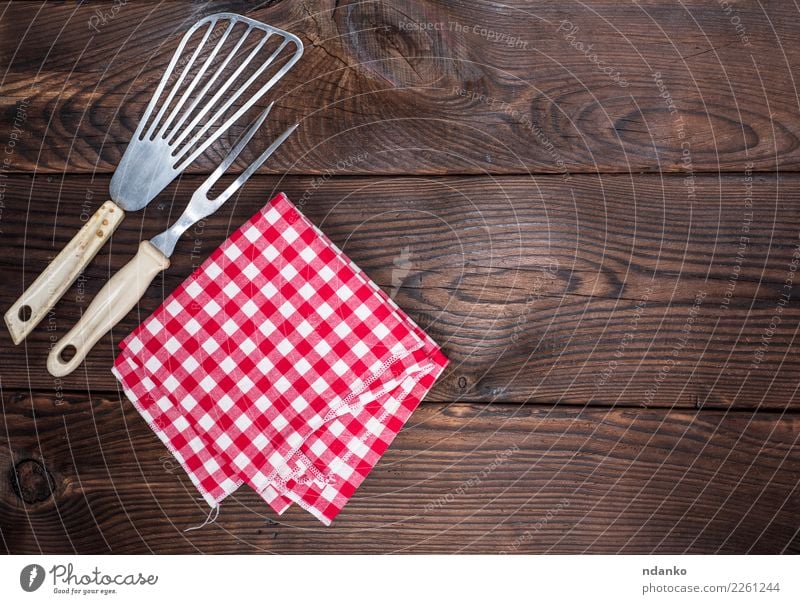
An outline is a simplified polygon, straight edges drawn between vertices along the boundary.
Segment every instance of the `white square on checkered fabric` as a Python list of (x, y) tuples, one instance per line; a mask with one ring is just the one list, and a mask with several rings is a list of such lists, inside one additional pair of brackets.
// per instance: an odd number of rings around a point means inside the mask
[(277, 344), (276, 349), (280, 354), (284, 356), (288, 356), (294, 349), (293, 344), (286, 338), (284, 338)]
[(192, 396), (188, 394), (181, 399), (180, 404), (186, 411), (191, 411), (199, 402)]
[(359, 358), (363, 358), (369, 351), (369, 347), (362, 341), (358, 341), (352, 348), (353, 353)]
[(158, 358), (152, 355), (144, 364), (145, 368), (152, 374), (156, 373), (162, 366), (162, 364)]
[(278, 415), (271, 423), (274, 428), (279, 431), (284, 429), (289, 423), (287, 419), (282, 415)]
[(220, 362), (219, 366), (225, 373), (230, 374), (235, 370), (237, 366), (235, 361), (229, 356), (228, 356)]
[(219, 349), (219, 345), (215, 339), (209, 338), (204, 341), (201, 346), (206, 353), (210, 355)]
[(248, 299), (241, 307), (242, 312), (249, 318), (253, 318), (257, 314), (259, 310), (258, 306), (254, 303), (252, 299)]
[(173, 336), (166, 342), (164, 346), (167, 351), (172, 355), (176, 354), (175, 353), (181, 346), (180, 342)]
[(236, 243), (229, 239), (227, 247), (223, 251), (224, 255), (230, 259), (235, 261), (242, 256), (242, 250), (238, 247)]
[(169, 304), (165, 307), (167, 312), (174, 317), (179, 316), (184, 310), (183, 305), (179, 303), (176, 299), (172, 299)]
[(310, 283), (306, 282), (303, 286), (299, 288), (298, 292), (303, 299), (307, 301), (314, 296), (316, 291), (314, 287)]
[(342, 284), (336, 292), (337, 295), (341, 300), (346, 301), (355, 294), (346, 284)]
[(385, 339), (389, 335), (390, 331), (385, 325), (381, 323), (375, 326), (372, 331), (377, 338), (381, 340)]
[(313, 443), (311, 444), (310, 449), (314, 454), (320, 457), (327, 452), (328, 448), (324, 441), (319, 439), (315, 439)]
[(354, 467), (347, 463), (342, 462), (341, 458), (337, 458), (331, 465), (332, 467), (336, 467), (336, 476), (344, 480), (347, 480), (351, 477), (355, 470)]
[(258, 241), (262, 236), (261, 232), (256, 225), (253, 225), (243, 232), (244, 237), (248, 239), (252, 243)]
[(201, 325), (196, 319), (192, 318), (184, 325), (184, 329), (191, 335), (193, 336), (201, 329)]
[(172, 402), (166, 397), (159, 397), (156, 403), (159, 408), (163, 411), (167, 411), (173, 407)]
[(194, 280), (186, 287), (185, 292), (192, 298), (197, 298), (202, 292), (202, 288), (196, 280)]
[(280, 220), (282, 220), (282, 216), (279, 210), (275, 206), (271, 206), (264, 214), (264, 218), (269, 224), (273, 225)]
[(190, 424), (187, 419), (183, 416), (179, 416), (174, 420), (173, 424), (175, 428), (178, 432), (182, 432), (188, 428)]
[(213, 474), (219, 470), (220, 466), (218, 462), (213, 458), (209, 458), (203, 463), (204, 468), (208, 474)]
[(204, 307), (204, 311), (211, 317), (215, 316), (222, 308), (213, 300), (208, 300)]
[(283, 234), (283, 238), (290, 244), (294, 242), (299, 236), (299, 234), (293, 227), (289, 226), (284, 230)]
[(316, 311), (322, 319), (326, 320), (329, 316), (333, 314), (334, 312), (333, 308), (326, 302), (323, 302), (316, 307)]
[(317, 257), (317, 253), (310, 246), (306, 246), (300, 251), (299, 255), (305, 262), (309, 264)]
[(355, 309), (354, 314), (363, 322), (371, 313), (370, 309), (366, 306), (367, 305), (363, 303)]
[(164, 386), (169, 393), (174, 393), (180, 385), (180, 383), (174, 375), (170, 374), (164, 381)]
[(269, 299), (271, 299), (279, 292), (275, 285), (271, 282), (267, 282), (262, 286), (260, 290), (262, 295)]
[(215, 440), (215, 444), (223, 451), (227, 450), (233, 443), (233, 441), (228, 434), (224, 433), (218, 436)]
[(246, 415), (242, 414), (233, 422), (237, 427), (237, 428), (243, 432), (245, 432), (253, 423)]
[(194, 372), (200, 365), (198, 361), (192, 356), (185, 359), (182, 363), (182, 367), (186, 372), (190, 374)]
[(331, 350), (330, 346), (325, 340), (321, 340), (314, 346), (314, 350), (322, 357), (326, 356)]
[(283, 394), (291, 387), (291, 383), (285, 376), (281, 376), (274, 384), (275, 389), (281, 394)]
[(326, 283), (333, 279), (335, 275), (334, 271), (330, 267), (326, 265), (321, 267), (318, 273), (319, 277)]
[(374, 436), (379, 436), (383, 432), (384, 426), (380, 421), (373, 417), (367, 421), (365, 425), (367, 430)]
[(148, 321), (146, 323), (146, 329), (153, 335), (158, 335), (164, 328), (163, 324), (159, 320), (153, 317)]
[(212, 262), (205, 268), (205, 272), (208, 277), (212, 280), (216, 279), (223, 271), (216, 262)]
[(240, 345), (240, 350), (246, 355), (250, 355), (258, 346), (249, 338), (245, 338)]
[(304, 338), (308, 337), (312, 333), (314, 329), (312, 325), (308, 321), (304, 320), (297, 326), (297, 332)]
[(347, 449), (351, 451), (356, 455), (362, 458), (366, 456), (369, 451), (369, 447), (365, 446), (367, 445), (359, 439), (354, 438), (350, 440), (347, 444)]
[(225, 394), (217, 400), (217, 405), (223, 412), (227, 412), (234, 406), (235, 402), (229, 395)]
[(295, 370), (302, 376), (306, 375), (311, 368), (311, 364), (304, 358), (300, 358), (294, 365)]
[(239, 330), (239, 327), (236, 321), (232, 317), (222, 325), (223, 331), (229, 336), (231, 336)]
[(217, 383), (210, 375), (206, 375), (201, 381), (199, 385), (206, 393), (210, 393), (217, 385)]
[(345, 428), (344, 424), (340, 420), (336, 419), (328, 424), (328, 429), (333, 436), (338, 437), (344, 432)]
[(257, 363), (256, 367), (261, 374), (266, 374), (271, 371), (274, 367), (274, 365), (268, 357), (264, 357)]
[(292, 264), (287, 264), (281, 268), (280, 273), (283, 278), (288, 282), (292, 281), (298, 272)]
[(271, 454), (268, 459), (269, 462), (272, 467), (276, 468), (284, 465), (283, 462), (283, 458), (280, 453), (276, 451)]
[(240, 452), (233, 460), (234, 465), (241, 470), (247, 467), (251, 460), (244, 452)]
[(230, 299), (232, 300), (242, 291), (234, 281), (230, 281), (223, 287), (222, 292)]
[(369, 368), (370, 373), (375, 373), (379, 372), (382, 368), (383, 364), (380, 359), (376, 359), (375, 361)]
[(253, 400), (253, 404), (262, 414), (273, 405), (272, 404), (268, 397), (262, 394), (254, 402)]
[(298, 395), (298, 396), (294, 398), (291, 402), (291, 406), (299, 413), (303, 412), (309, 405), (308, 401), (303, 397)]
[(342, 360), (342, 359), (338, 359), (330, 368), (340, 377), (346, 373), (349, 369), (349, 365)]
[(269, 439), (263, 434), (259, 433), (253, 440), (252, 443), (259, 451), (263, 450), (266, 446), (270, 444)]
[(348, 326), (346, 322), (339, 322), (334, 328), (334, 332), (340, 339), (344, 340), (349, 337), (352, 333), (352, 329)]
[(250, 378), (245, 375), (238, 380), (237, 385), (240, 389), (245, 394), (251, 390), (255, 385), (255, 384)]
[(296, 449), (302, 444), (304, 439), (300, 434), (296, 432), (292, 432), (287, 438), (287, 442), (292, 449)]
[(132, 337), (128, 344), (128, 349), (129, 353), (135, 355), (139, 353), (144, 347), (144, 345), (140, 338), (136, 337)]
[(322, 498), (326, 499), (327, 501), (331, 502), (335, 501), (338, 495), (338, 490), (330, 485), (326, 485), (324, 489), (322, 490), (321, 494)]
[(213, 427), (214, 423), (214, 419), (207, 413), (198, 420), (198, 424), (206, 431), (208, 431)]
[(199, 437), (195, 437), (188, 442), (189, 446), (194, 453), (197, 453), (205, 448), (203, 441)]
[(271, 262), (280, 255), (278, 251), (271, 243), (262, 251), (262, 254), (267, 260)]
[(264, 318), (262, 322), (259, 322), (258, 329), (265, 337), (269, 337), (277, 328), (272, 321), (271, 322), (268, 318)]
[(312, 385), (311, 383), (311, 388), (318, 394), (320, 394), (329, 388), (329, 384), (323, 377), (319, 377)]
[(292, 304), (287, 300), (280, 306), (278, 310), (284, 317), (288, 318), (294, 316), (296, 312), (296, 310)]
[(260, 273), (260, 271), (256, 265), (250, 262), (241, 272), (246, 276), (248, 280), (252, 282)]

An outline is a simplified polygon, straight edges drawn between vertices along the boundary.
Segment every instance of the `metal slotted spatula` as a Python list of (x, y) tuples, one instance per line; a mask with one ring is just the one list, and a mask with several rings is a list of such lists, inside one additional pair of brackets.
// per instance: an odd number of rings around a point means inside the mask
[[(261, 166), (296, 128), (296, 123), (282, 134), (220, 194), (214, 198), (209, 198), (208, 193), (249, 142), (272, 108), (271, 104), (249, 128), (231, 152), (195, 192), (183, 214), (170, 228), (149, 241), (141, 241), (137, 254), (111, 278), (94, 299), (73, 329), (54, 345), (48, 357), (47, 368), (52, 375), (59, 377), (69, 374), (80, 364), (97, 341), (118, 323), (138, 302), (155, 276), (170, 266), (169, 259), (180, 236), (190, 227), (213, 213), (238, 190), (257, 169)], [(75, 348), (71, 358), (65, 360), (62, 353), (69, 348)]]
[(87, 222), (79, 232), (5, 314), (5, 320), (15, 344), (20, 343), (36, 326), (72, 284), (115, 230), (124, 216), (124, 212), (142, 209), (202, 153), (229, 130), (234, 123), (257, 103), (297, 61), (304, 51), (301, 41), (292, 34), (246, 17), (231, 13), (219, 13), (201, 19), (184, 34), (109, 184), (111, 198)]

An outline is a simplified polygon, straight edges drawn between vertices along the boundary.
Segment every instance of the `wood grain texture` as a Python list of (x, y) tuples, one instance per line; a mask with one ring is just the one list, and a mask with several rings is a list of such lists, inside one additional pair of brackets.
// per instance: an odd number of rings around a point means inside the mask
[[(6, 332), (0, 333), (3, 382), (6, 388), (27, 388), (29, 383), (71, 391), (116, 389), (109, 369), (116, 353), (116, 343), (135, 327), (233, 231), (281, 189), (442, 345), (453, 363), (431, 394), (432, 400), (446, 400), (704, 408), (797, 408), (800, 361), (796, 329), (800, 319), (796, 256), (800, 242), (800, 215), (797, 211), (800, 176), (754, 176), (754, 184), (743, 174), (697, 179), (697, 201), (687, 201), (683, 180), (649, 176), (577, 177), (568, 185), (557, 177), (520, 178), (338, 178), (328, 179), (261, 177), (247, 184), (239, 198), (184, 236), (173, 255), (171, 268), (151, 286), (141, 304), (94, 351), (78, 372), (56, 384), (44, 370), (48, 348), (71, 327), (105, 281), (135, 254), (140, 239), (154, 236), (178, 215), (200, 179), (187, 177), (144, 211), (130, 214), (107, 247), (47, 319), (21, 346), (14, 349)], [(64, 179), (15, 177), (9, 181), (3, 227), (6, 252), (0, 258), (4, 287), (0, 299), (7, 307), (81, 224), (81, 213), (104, 195), (109, 178), (68, 177)]]
[[(199, 524), (208, 512), (188, 479), (129, 403), (98, 398), (87, 400), (72, 396), (57, 407), (48, 395), (4, 397), (5, 421), (0, 438), (8, 443), (0, 448), (0, 545), (14, 553), (253, 552), (381, 553), (386, 552), (631, 553), (678, 552), (800, 553), (797, 531), (798, 487), (798, 417), (769, 413), (535, 409), (511, 405), (432, 404), (421, 407), (330, 529), (320, 527), (306, 512), (292, 510), (276, 518), (253, 493), (244, 488), (224, 502), (216, 524), (187, 534), (182, 529)], [(16, 492), (25, 491), (28, 504)]]
[[(238, 11), (298, 33), (306, 45), (305, 57), (274, 91), (279, 108), (273, 115), (282, 122), (300, 120), (302, 127), (264, 171), (301, 173), (402, 174), (572, 172), (670, 172), (737, 171), (748, 161), (760, 170), (797, 170), (800, 165), (797, 82), (800, 53), (796, 5), (780, 1), (735, 3), (735, 14), (726, 14), (717, 3), (703, 1), (622, 3), (599, 0), (568, 4), (538, 1), (451, 3), (413, 0), (388, 3), (352, 1), (271, 2), (256, 11), (245, 1), (202, 3), (130, 2), (111, 15), (112, 3), (7, 3), (0, 18), (0, 114), (9, 125), (25, 113), (12, 162), (17, 171), (62, 172), (112, 172), (183, 31), (203, 15), (224, 10)], [(219, 158), (212, 154), (191, 169), (208, 172)], [(368, 158), (353, 162), (363, 152)]]
[[(277, 102), (262, 143), (296, 120), (302, 125), (234, 201), (183, 236), (168, 271), (153, 284), (138, 308), (99, 344), (81, 370), (57, 381), (44, 371), (48, 350), (76, 321), (105, 281), (135, 253), (137, 245), (170, 225), (236, 133), (226, 137), (144, 211), (133, 213), (41, 326), (17, 348), (0, 328), (0, 551), (19, 553), (367, 553), (496, 552), (521, 553), (800, 553), (800, 424), (798, 418), (800, 279), (800, 123), (798, 6), (778, 0), (737, 3), (586, 0), (582, 2), (401, 0), (392, 2), (346, 0), (186, 3), (141, 0), (113, 10), (112, 2), (0, 2), (0, 307), (7, 308), (108, 196), (108, 182), (181, 35), (195, 20), (218, 11), (243, 13), (301, 35), (306, 55), (269, 96)], [(442, 345), (452, 364), (331, 529), (296, 509), (277, 519), (257, 496), (243, 488), (226, 502), (216, 524), (188, 534), (208, 513), (189, 480), (117, 388), (109, 369), (121, 341), (234, 230), (280, 190), (288, 197)]]

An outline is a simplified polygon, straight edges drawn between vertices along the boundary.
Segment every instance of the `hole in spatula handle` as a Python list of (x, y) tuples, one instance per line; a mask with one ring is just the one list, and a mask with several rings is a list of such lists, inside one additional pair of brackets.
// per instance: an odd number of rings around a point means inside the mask
[(77, 349), (73, 344), (69, 344), (62, 349), (58, 355), (59, 360), (64, 363), (68, 363), (74, 358), (77, 353)]
[(19, 320), (25, 322), (29, 321), (32, 315), (32, 308), (28, 305), (24, 305), (19, 308), (18, 315)]

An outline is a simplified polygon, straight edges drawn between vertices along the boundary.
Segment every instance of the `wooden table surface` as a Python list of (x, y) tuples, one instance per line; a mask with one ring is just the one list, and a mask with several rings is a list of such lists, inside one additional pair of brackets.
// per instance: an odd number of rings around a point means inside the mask
[[(107, 196), (109, 179), (180, 36), (198, 17), (220, 11), (240, 12), (299, 34), (306, 55), (275, 89), (275, 121), (302, 125), (232, 203), (178, 244), (172, 267), (75, 374), (57, 381), (44, 370), (48, 347), (70, 328), (106, 279), (132, 255), (140, 239), (160, 232), (219, 158), (205, 157), (146, 209), (131, 215), (40, 327), (18, 347), (0, 328), (0, 549), (14, 553), (271, 552), (800, 553), (799, 433), (800, 207), (800, 17), (796, 4), (774, 0), (721, 3), (704, 0), (443, 2), (286, 1), (250, 2), (7, 3), (0, 6), (0, 294), (4, 312)], [(217, 523), (190, 533), (183, 529), (203, 522), (207, 509), (188, 479), (123, 395), (109, 370), (118, 344), (233, 230), (281, 189), (442, 346), (452, 364), (330, 529), (298, 509), (277, 517), (246, 487), (224, 501)]]

